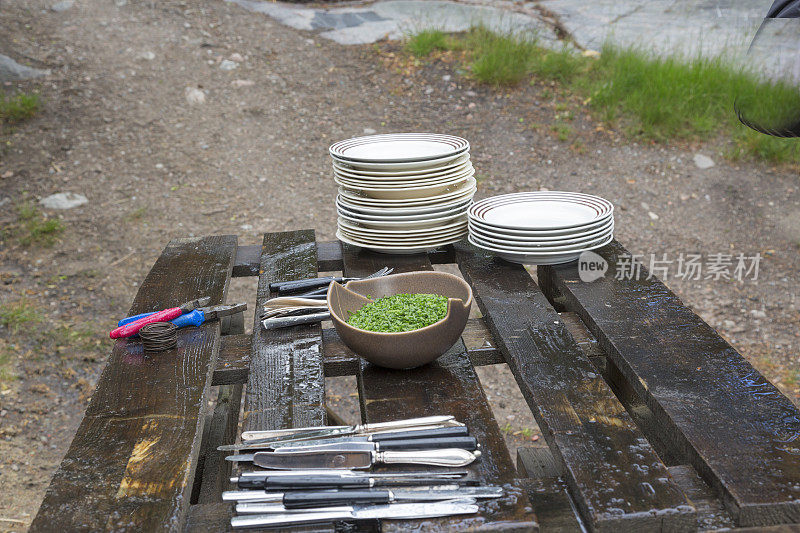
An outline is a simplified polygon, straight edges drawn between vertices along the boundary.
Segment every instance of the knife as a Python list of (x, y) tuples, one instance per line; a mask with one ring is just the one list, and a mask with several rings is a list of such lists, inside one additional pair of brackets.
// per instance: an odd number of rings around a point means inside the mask
[(501, 487), (485, 486), (487, 487), (472, 487), (456, 490), (436, 490), (418, 491), (386, 490), (345, 490), (341, 491), (285, 492), (281, 503), (257, 502), (247, 502), (237, 504), (235, 512), (253, 514), (284, 512), (288, 509), (310, 509), (337, 506), (400, 503), (407, 502), (440, 501), (461, 498), (489, 499), (502, 497), (504, 493)]
[[(312, 475), (300, 475), (298, 476), (268, 476), (264, 478), (248, 478), (236, 480), (238, 487), (242, 489), (263, 489), (268, 491), (312, 489), (316, 490), (327, 489), (353, 489), (358, 488), (362, 489), (375, 487), (429, 485), (444, 482), (442, 477), (382, 477), (376, 478), (368, 475), (358, 476)], [(447, 480), (457, 484), (477, 484), (477, 480)]]
[(381, 463), (388, 464), (403, 464), (426, 465), (450, 467), (462, 467), (470, 464), (480, 455), (480, 451), (471, 452), (466, 450), (454, 448), (444, 449), (405, 451), (330, 450), (310, 451), (293, 451), (277, 450), (273, 452), (258, 452), (254, 454), (253, 463), (263, 468), (284, 470), (322, 468), (366, 469), (375, 464)]
[[(287, 491), (246, 490), (237, 490), (233, 491), (224, 491), (222, 494), (222, 500), (228, 502), (246, 502), (281, 503), (284, 495)], [(440, 484), (438, 485), (425, 485), (417, 487), (412, 487), (404, 488), (405, 492), (419, 491), (442, 490), (457, 491), (461, 486), (452, 484)]]
[(338, 435), (365, 434), (383, 431), (434, 425), (455, 426), (465, 425), (456, 421), (453, 416), (446, 415), (444, 416), (434, 416), (368, 424), (363, 424), (348, 426), (322, 426), (259, 431), (247, 431), (242, 433), (242, 441), (248, 441), (257, 439), (262, 440), (272, 439), (276, 441), (286, 438), (291, 439), (324, 438)]
[(374, 451), (378, 452), (392, 450), (428, 450), (450, 448), (458, 448), (470, 451), (476, 450), (479, 446), (475, 437), (452, 437), (421, 439), (412, 439), (392, 440), (376, 442), (365, 441), (361, 442), (329, 443), (304, 446), (289, 446), (276, 448), (272, 451), (279, 454), (312, 451)]
[(387, 519), (413, 519), (478, 513), (478, 507), (473, 500), (467, 498), (433, 503), (420, 503), (377, 505), (371, 506), (351, 506), (347, 510), (306, 512), (307, 513), (285, 513), (262, 515), (244, 515), (231, 518), (231, 526), (235, 528), (254, 527), (280, 526), (342, 520)]
[(451, 437), (468, 437), (468, 431), (467, 426), (457, 426), (428, 429), (401, 431), (383, 432), (364, 435), (337, 437), (329, 437), (317, 439), (274, 441), (253, 440), (244, 442), (240, 444), (224, 445), (216, 448), (220, 451), (226, 451), (256, 449), (273, 449), (315, 446), (327, 444), (354, 443), (382, 443), (390, 441), (409, 440), (413, 439), (424, 440), (430, 440), (440, 437), (444, 438)]
[[(407, 450), (461, 449), (474, 452), (479, 446), (474, 437), (452, 437), (437, 439), (415, 439), (393, 440), (378, 442), (355, 442), (333, 443), (295, 447), (283, 447), (264, 452), (256, 452), (283, 456), (290, 454), (318, 452), (377, 452)], [(255, 462), (255, 454), (238, 454), (225, 457), (226, 461), (241, 462)], [(224, 446), (217, 449), (227, 450), (232, 447)], [(261, 451), (263, 447), (259, 446), (254, 448)]]
[(325, 470), (313, 469), (315, 470), (269, 471), (262, 470), (241, 472), (238, 477), (230, 477), (230, 483), (236, 483), (240, 480), (263, 479), (267, 477), (283, 477), (309, 475), (321, 476), (352, 477), (395, 478), (408, 478), (431, 477), (439, 479), (454, 479), (463, 478), (470, 473), (466, 470), (430, 471), (387, 473), (366, 473), (350, 470), (345, 470), (335, 469)]

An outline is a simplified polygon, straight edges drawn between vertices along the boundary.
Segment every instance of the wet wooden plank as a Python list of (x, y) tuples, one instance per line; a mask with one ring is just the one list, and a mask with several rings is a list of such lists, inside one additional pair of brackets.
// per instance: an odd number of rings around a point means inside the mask
[(337, 239), (336, 241), (322, 241), (317, 243), (317, 264), (319, 272), (325, 272), (342, 271), (342, 266), (341, 243)]
[(690, 502), (671, 478), (668, 471), (605, 382), (569, 333), (563, 320), (555, 311), (523, 267), (495, 259), (469, 246), (458, 246), (456, 250), (457, 261), (465, 278), (472, 286), (476, 300), (532, 411), (554, 456), (564, 471), (566, 480), (582, 515), (590, 527), (597, 531), (688, 530), (695, 528), (695, 512)]
[[(386, 369), (363, 363), (357, 376), (364, 420), (370, 422), (391, 420), (401, 418), (451, 414), (466, 424), (482, 446), (482, 457), (469, 467), (477, 477), (489, 483), (510, 483), (515, 476), (515, 468), (506, 448), (501, 434), (462, 341), (458, 341), (447, 353), (434, 363), (415, 369), (402, 371)], [(538, 528), (534, 516), (526, 511), (527, 499), (520, 488), (509, 485), (509, 496), (501, 501), (483, 505), (481, 518), (451, 518), (430, 520), (415, 526), (423, 530), (436, 529), (445, 531), (457, 528), (479, 527), (506, 531), (523, 530), (531, 531)], [(359, 276), (368, 274), (384, 266), (394, 267), (396, 273), (420, 270), (433, 270), (426, 255), (404, 256), (391, 256), (360, 251), (346, 245), (342, 250), (345, 276)], [(382, 525), (384, 531), (407, 531), (409, 526), (406, 522), (387, 522)]]
[[(579, 281), (576, 264), (539, 268), (539, 278), (549, 293), (562, 295), (569, 309), (579, 314), (608, 355), (654, 414), (665, 436), (721, 495), (740, 525), (760, 525), (800, 521), (800, 452), (795, 442), (800, 432), (800, 411), (786, 398), (707, 324), (689, 309), (658, 279), (646, 280), (646, 268), (640, 281), (620, 280), (608, 275), (589, 284)], [(620, 256), (628, 252), (616, 241), (598, 252), (609, 264), (612, 273)]]
[(561, 478), (554, 478), (526, 479), (519, 481), (526, 493), (539, 522), (540, 530), (544, 533), (581, 533), (586, 531), (582, 525), (567, 491), (567, 485)]
[[(203, 407), (207, 398), (220, 338), (218, 321), (179, 331), (178, 348), (157, 355), (143, 354), (141, 341), (122, 339), (117, 341), (76, 435), (49, 487), (38, 513), (31, 526), (31, 531), (80, 531), (84, 530), (149, 531), (157, 529), (180, 530), (187, 516), (204, 421)], [(232, 268), (237, 243), (235, 235), (173, 240), (165, 249), (143, 282), (129, 311), (130, 315), (166, 308), (198, 297), (209, 296), (212, 304), (223, 304)]]
[(678, 485), (682, 488), (687, 496), (694, 504), (697, 510), (697, 522), (699, 530), (717, 530), (734, 527), (735, 525), (730, 515), (725, 508), (719, 496), (702, 480), (694, 469), (688, 465), (678, 465), (667, 467)]
[[(353, 375), (357, 374), (359, 358), (340, 339), (335, 329), (326, 327), (323, 331), (323, 345), (325, 372), (326, 377)], [(474, 366), (480, 366), (503, 363), (502, 355), (496, 350), (491, 335), (481, 319), (470, 319), (462, 336), (469, 358)]]
[[(243, 424), (244, 430), (259, 430), (324, 425), (324, 382), (321, 343), (321, 328), (319, 324), (305, 325), (268, 331), (263, 329), (256, 312), (252, 338), (252, 346)], [(274, 281), (316, 277), (317, 272), (316, 247), (313, 230), (268, 233), (264, 236), (256, 305), (256, 309), (261, 309), (265, 301), (274, 295), (269, 292), (269, 284)]]
[[(233, 270), (233, 277), (259, 276), (260, 262), (262, 246), (256, 245), (249, 245), (247, 246), (239, 246), (236, 257)], [(341, 248), (339, 241), (322, 241), (317, 243), (317, 265), (318, 271), (323, 272), (340, 271), (342, 267)]]
[(228, 487), (231, 470), (231, 463), (224, 460), (227, 452), (216, 450), (218, 446), (232, 442), (235, 438), (237, 433), (243, 386), (239, 384), (233, 385), (224, 385), (219, 388), (218, 394), (209, 429), (203, 440), (202, 475), (200, 479), (199, 493), (197, 504), (220, 502), (222, 492)]
[(219, 385), (242, 384), (247, 382), (250, 364), (250, 355), (252, 347), (252, 337), (250, 334), (224, 335), (221, 340), (221, 345), (216, 367), (213, 374), (212, 385)]

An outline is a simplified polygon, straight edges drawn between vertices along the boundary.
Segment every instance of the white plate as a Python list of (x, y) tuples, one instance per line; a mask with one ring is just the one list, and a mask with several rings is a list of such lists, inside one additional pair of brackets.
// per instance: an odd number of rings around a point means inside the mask
[(331, 145), (329, 152), (332, 157), (362, 163), (397, 163), (426, 161), (439, 159), (455, 154), (459, 154), (469, 150), (469, 143), (463, 138), (447, 135), (420, 133), (409, 133), (405, 134), (394, 134), (374, 135), (346, 140)]
[(481, 239), (500, 244), (504, 243), (522, 245), (522, 246), (535, 245), (546, 243), (575, 240), (579, 240), (593, 235), (597, 235), (614, 228), (614, 223), (613, 218), (607, 220), (603, 225), (586, 230), (568, 234), (539, 236), (533, 237), (506, 235), (483, 228), (470, 221), (470, 231), (475, 233)]
[(382, 199), (356, 194), (349, 190), (339, 187), (339, 194), (352, 203), (374, 207), (408, 207), (426, 205), (460, 197), (475, 192), (476, 188), (476, 181), (473, 176), (466, 180), (447, 190), (432, 196), (420, 198)]
[(606, 225), (613, 220), (613, 214), (609, 214), (608, 217), (591, 224), (570, 228), (554, 230), (543, 230), (539, 231), (533, 230), (513, 230), (502, 228), (493, 227), (474, 219), (470, 219), (470, 223), (474, 226), (484, 231), (502, 238), (516, 238), (533, 239), (550, 236), (562, 238), (580, 232), (586, 232), (598, 229)]
[(576, 249), (583, 249), (587, 246), (591, 246), (596, 243), (606, 240), (611, 235), (613, 235), (613, 230), (609, 229), (597, 235), (573, 241), (564, 241), (552, 243), (546, 243), (534, 245), (524, 245), (504, 243), (499, 243), (482, 238), (474, 233), (470, 233), (474, 240), (482, 245), (493, 247), (503, 251), (525, 253), (555, 252), (566, 251)]
[(462, 171), (433, 179), (414, 181), (382, 182), (378, 182), (364, 181), (356, 179), (345, 178), (337, 174), (334, 174), (334, 181), (340, 185), (352, 188), (359, 188), (381, 190), (389, 190), (405, 188), (414, 188), (437, 185), (447, 183), (452, 183), (464, 177), (471, 176), (475, 174), (474, 168), (469, 168)]
[(466, 218), (445, 223), (435, 228), (381, 229), (377, 229), (366, 227), (351, 223), (339, 216), (337, 222), (338, 226), (344, 229), (350, 233), (355, 233), (367, 236), (369, 235), (377, 237), (396, 238), (418, 238), (434, 232), (441, 233), (467, 228)]
[(467, 152), (445, 164), (428, 169), (384, 171), (376, 171), (355, 169), (348, 165), (343, 164), (334, 159), (333, 164), (334, 171), (356, 177), (375, 180), (394, 179), (409, 179), (431, 177), (445, 173), (452, 172), (470, 165), (470, 156)]
[(338, 216), (351, 224), (355, 224), (366, 228), (383, 229), (401, 229), (428, 228), (439, 227), (450, 221), (458, 219), (465, 222), (466, 218), (465, 209), (446, 215), (414, 220), (372, 220), (348, 216), (344, 211), (338, 210)]
[(403, 255), (407, 255), (428, 252), (432, 251), (443, 246), (457, 242), (463, 239), (463, 235), (453, 237), (439, 241), (434, 241), (428, 244), (412, 246), (402, 245), (398, 246), (386, 245), (374, 245), (362, 243), (352, 240), (341, 234), (338, 230), (335, 236), (342, 242), (363, 248), (369, 249), (381, 253)]
[(578, 259), (583, 252), (590, 249), (597, 249), (607, 244), (613, 240), (613, 235), (607, 241), (592, 247), (573, 251), (546, 253), (516, 253), (493, 249), (489, 247), (475, 243), (470, 236), (468, 241), (478, 247), (491, 252), (499, 257), (513, 263), (537, 265), (550, 265), (567, 263)]
[(461, 214), (465, 214), (472, 199), (461, 201), (453, 205), (442, 208), (437, 207), (433, 210), (430, 209), (418, 214), (397, 214), (390, 210), (385, 209), (379, 210), (380, 214), (374, 214), (364, 213), (352, 208), (348, 205), (341, 202), (337, 195), (336, 205), (338, 212), (343, 215), (352, 218), (360, 220), (378, 222), (409, 222), (426, 220), (439, 217)]
[(430, 185), (444, 182), (460, 176), (476, 173), (471, 164), (467, 164), (455, 171), (441, 174), (433, 177), (417, 179), (403, 179), (393, 180), (383, 179), (375, 180), (350, 177), (334, 169), (334, 177), (335, 181), (353, 186), (358, 186), (380, 188), (393, 188), (409, 186), (417, 186)]
[(395, 133), (374, 135), (349, 139), (337, 142), (329, 148), (329, 153), (334, 157), (363, 162), (393, 162), (416, 161), (431, 159), (455, 153), (462, 153), (468, 150), (469, 144), (465, 139), (443, 134), (417, 133)]
[(423, 170), (430, 171), (439, 170), (443, 167), (462, 157), (462, 154), (455, 154), (441, 158), (427, 161), (391, 163), (369, 163), (352, 161), (339, 159), (334, 157), (333, 160), (341, 165), (355, 170), (374, 171), (379, 171), (384, 172), (397, 171)]
[(376, 239), (363, 237), (359, 235), (353, 234), (348, 232), (343, 229), (337, 231), (352, 241), (367, 246), (392, 246), (405, 247), (428, 246), (456, 238), (463, 238), (467, 232), (451, 232), (430, 237), (426, 239), (405, 239), (401, 240), (385, 239)]
[(470, 209), (470, 218), (483, 222), (487, 225), (502, 228), (516, 230), (543, 230), (564, 229), (587, 225), (599, 221), (613, 212), (613, 205), (605, 200), (586, 195), (567, 193), (519, 193), (499, 196), (476, 202)]
[(407, 186), (395, 188), (353, 187), (336, 181), (342, 188), (352, 191), (374, 199), (400, 200), (429, 198), (438, 195), (454, 188), (470, 179), (473, 174), (467, 174), (438, 184), (419, 186)]
[(393, 218), (411, 220), (413, 216), (417, 219), (427, 217), (434, 214), (455, 209), (468, 208), (472, 200), (472, 195), (466, 195), (462, 198), (456, 198), (427, 206), (409, 207), (401, 207), (397, 208), (391, 207), (371, 207), (350, 203), (347, 198), (341, 196), (337, 196), (337, 206), (344, 208), (346, 211), (351, 212), (351, 216), (356, 214), (363, 217), (374, 217), (375, 220), (381, 220)]

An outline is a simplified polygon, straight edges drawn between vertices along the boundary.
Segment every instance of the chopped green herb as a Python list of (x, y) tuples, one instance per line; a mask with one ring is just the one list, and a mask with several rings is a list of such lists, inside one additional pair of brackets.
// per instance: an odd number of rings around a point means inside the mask
[(366, 305), (357, 311), (351, 314), (347, 321), (350, 325), (363, 330), (378, 332), (401, 332), (419, 329), (432, 324), (444, 318), (447, 313), (448, 299), (443, 296), (432, 294), (398, 294), (381, 298), (372, 303)]

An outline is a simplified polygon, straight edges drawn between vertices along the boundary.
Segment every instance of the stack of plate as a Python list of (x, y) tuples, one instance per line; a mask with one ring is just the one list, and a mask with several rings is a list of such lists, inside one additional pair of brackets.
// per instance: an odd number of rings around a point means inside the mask
[(543, 191), (537, 192), (508, 194), (490, 198), (474, 203), (469, 210), (469, 242), (511, 262), (543, 265), (564, 263), (577, 259), (582, 252), (604, 246), (612, 241), (614, 227), (613, 204), (599, 197), (580, 193)]
[(339, 187), (337, 199), (338, 225), (337, 238), (346, 243), (380, 252), (403, 254), (424, 252), (462, 239), (467, 233), (467, 211), (477, 188), (469, 153), (469, 143), (464, 139), (448, 135), (420, 133), (403, 133), (370, 136), (351, 139), (334, 144), (329, 149), (333, 162), (334, 178)]

